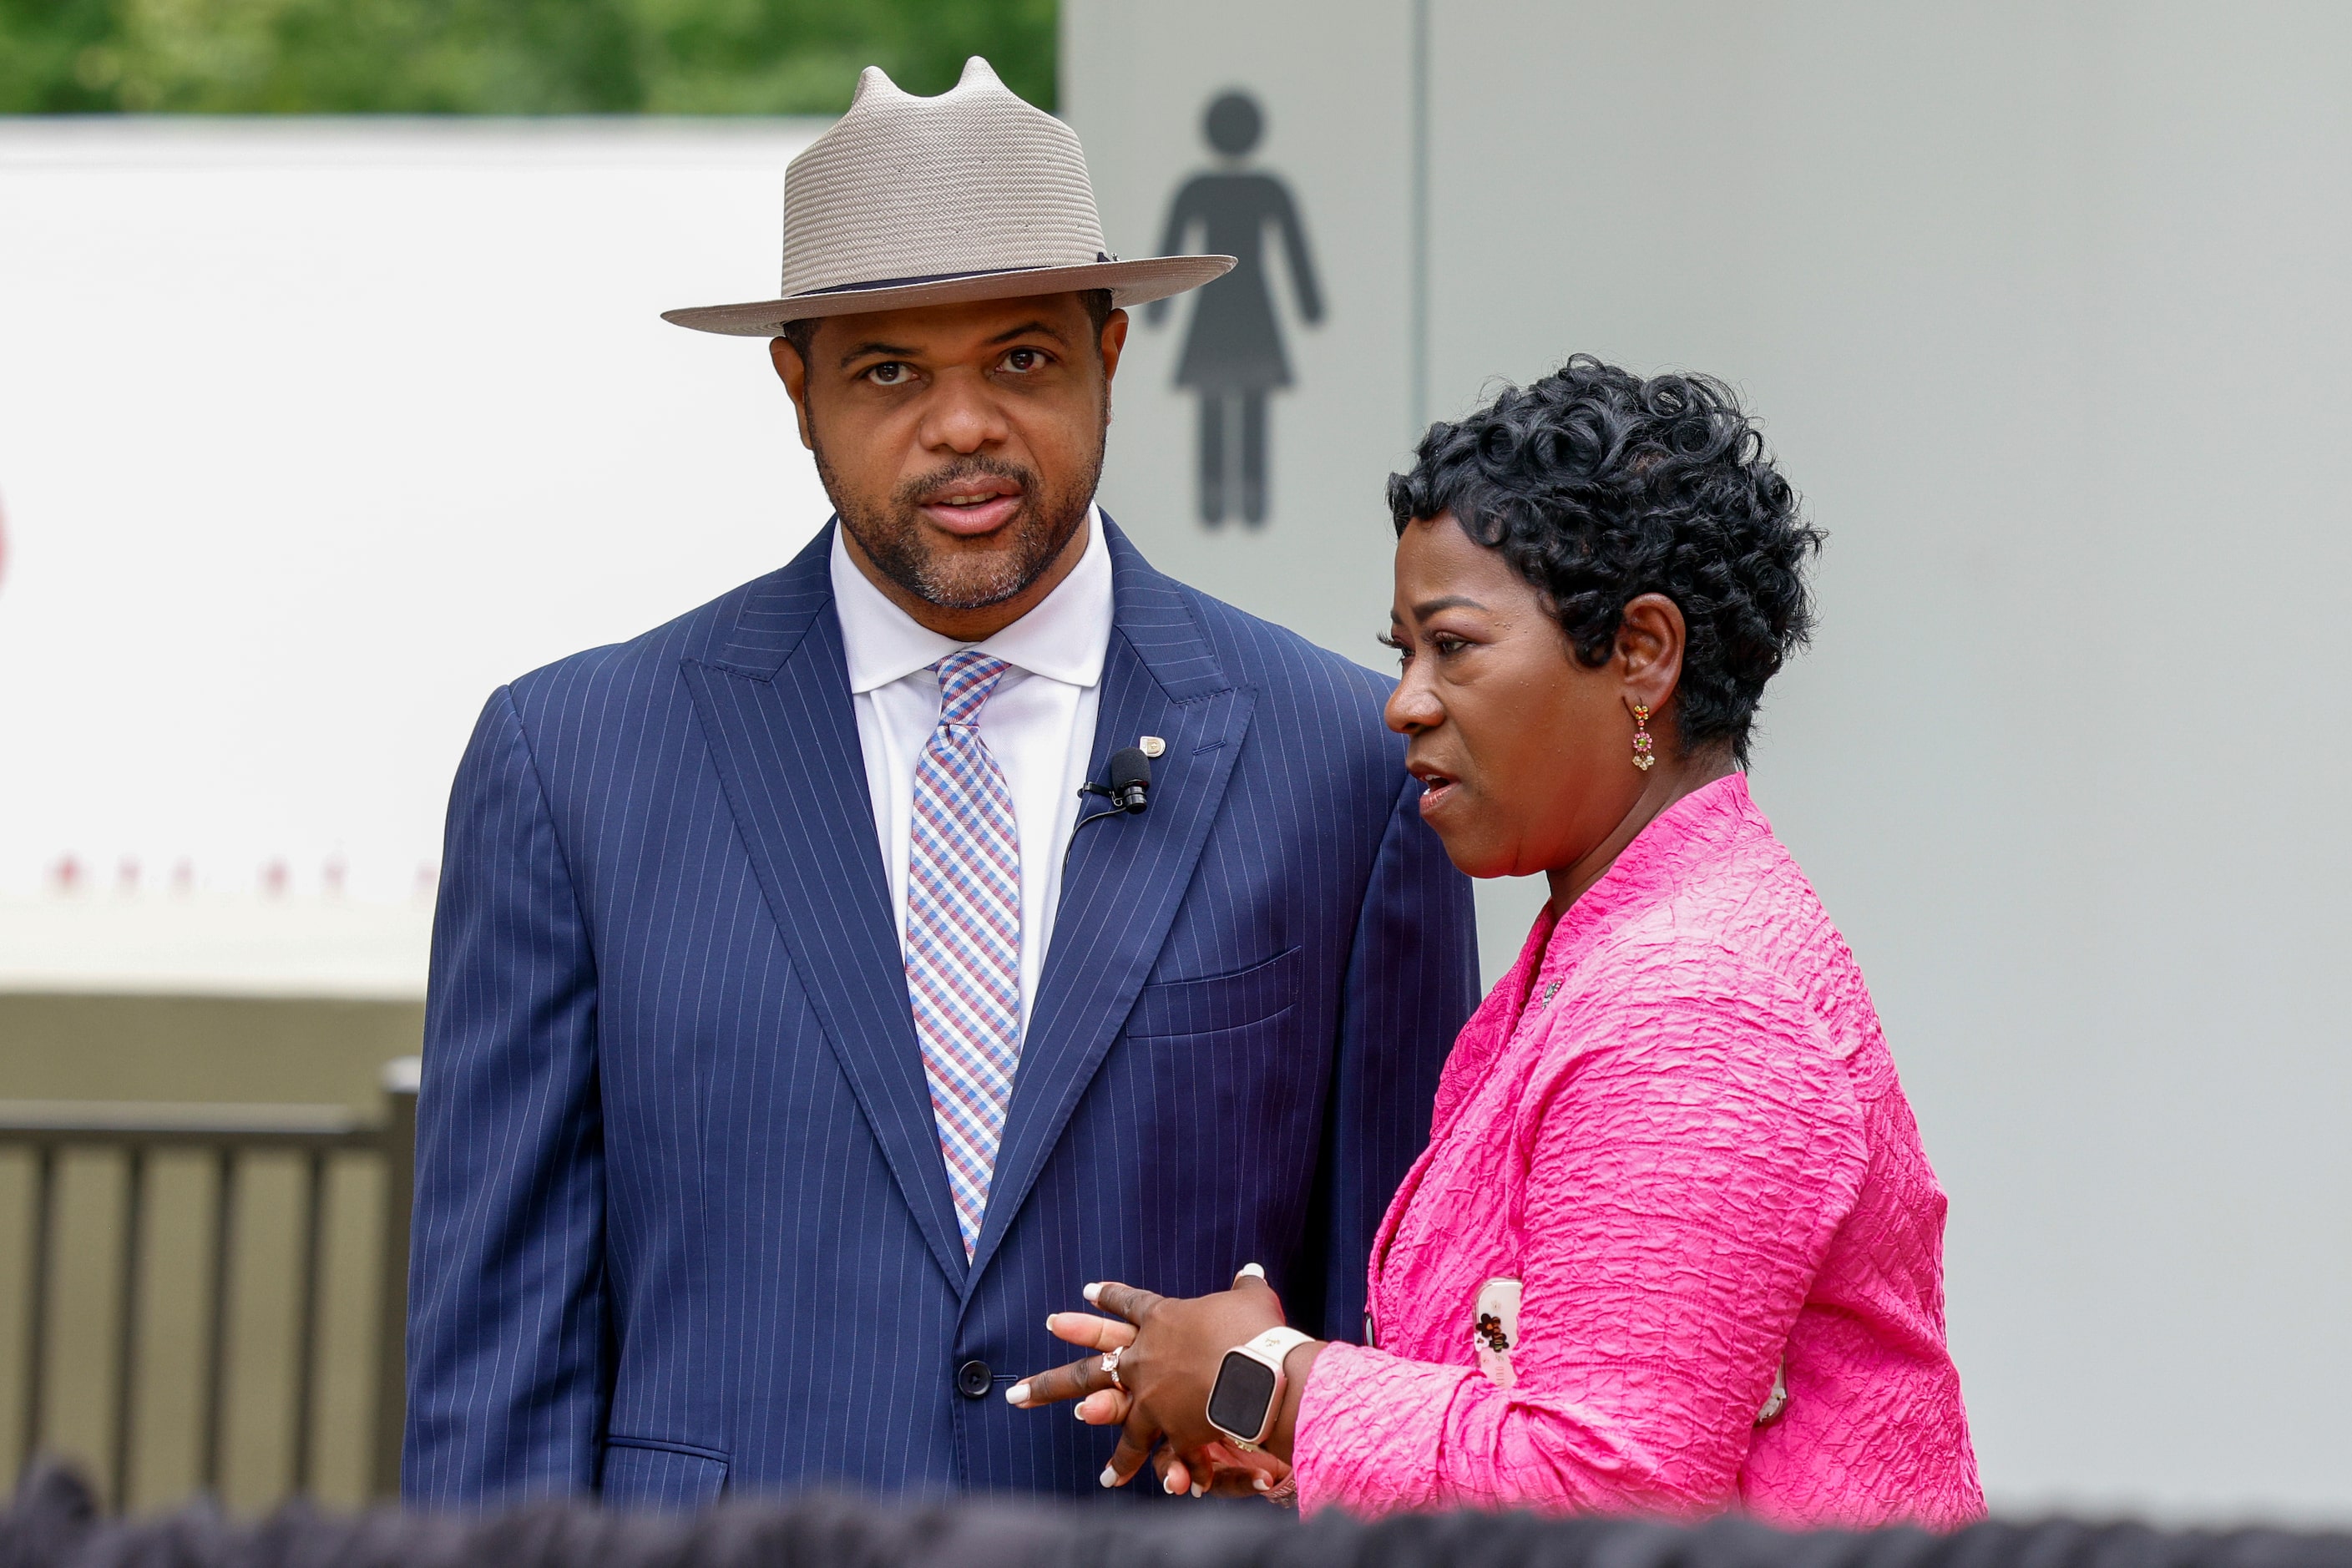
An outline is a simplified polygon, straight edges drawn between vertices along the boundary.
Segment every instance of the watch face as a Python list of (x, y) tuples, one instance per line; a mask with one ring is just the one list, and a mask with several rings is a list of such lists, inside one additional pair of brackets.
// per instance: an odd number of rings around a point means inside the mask
[(1209, 1400), (1207, 1414), (1212, 1424), (1247, 1441), (1257, 1441), (1267, 1424), (1276, 1391), (1276, 1373), (1266, 1365), (1235, 1350), (1226, 1353)]

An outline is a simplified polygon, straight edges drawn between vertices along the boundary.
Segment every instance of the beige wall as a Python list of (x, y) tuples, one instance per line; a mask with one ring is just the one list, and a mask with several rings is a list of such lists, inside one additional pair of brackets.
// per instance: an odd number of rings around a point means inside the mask
[(371, 1114), (379, 1107), (383, 1064), (420, 1050), (424, 1011), (422, 1002), (0, 993), (0, 1099), (124, 1099), (155, 1100), (341, 1103)]

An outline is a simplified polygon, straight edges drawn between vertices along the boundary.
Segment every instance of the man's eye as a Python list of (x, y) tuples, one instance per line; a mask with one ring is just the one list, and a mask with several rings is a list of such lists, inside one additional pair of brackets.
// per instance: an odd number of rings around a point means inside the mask
[(1010, 352), (1005, 357), (1004, 364), (1007, 369), (1018, 373), (1025, 374), (1042, 367), (1045, 362), (1043, 353), (1033, 348), (1019, 348)]
[(894, 385), (902, 384), (910, 372), (908, 367), (901, 362), (885, 362), (869, 368), (865, 374), (866, 378), (880, 385)]

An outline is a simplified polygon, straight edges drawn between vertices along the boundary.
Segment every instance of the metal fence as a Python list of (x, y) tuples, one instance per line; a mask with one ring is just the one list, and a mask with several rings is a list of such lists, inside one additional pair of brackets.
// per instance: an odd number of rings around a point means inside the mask
[[(396, 1496), (403, 1402), (404, 1304), (415, 1137), (415, 1064), (412, 1058), (387, 1066), (383, 1112), (368, 1119), (343, 1106), (0, 1100), (0, 1152), (29, 1162), (19, 1295), (18, 1455), (36, 1456), (56, 1446), (60, 1280), (70, 1262), (105, 1276), (111, 1297), (103, 1375), (83, 1382), (106, 1390), (105, 1453), (82, 1456), (103, 1468), (107, 1492), (120, 1509), (135, 1500), (142, 1391), (151, 1383), (142, 1331), (163, 1310), (197, 1313), (194, 1482), (201, 1491), (221, 1493), (236, 1359), (238, 1313), (239, 1253), (255, 1240), (247, 1176), (259, 1162), (291, 1163), (298, 1176), (292, 1207), (290, 1343), (282, 1346), (288, 1384), (280, 1495), (309, 1495), (317, 1480), (322, 1311), (331, 1184), (353, 1163), (377, 1163), (383, 1194), (376, 1245), (366, 1489), (378, 1498)], [(170, 1301), (150, 1300), (160, 1222), (152, 1206), (159, 1162), (175, 1156), (206, 1170), (199, 1286)], [(61, 1177), (67, 1159), (93, 1154), (119, 1165), (112, 1224), (76, 1229), (61, 1223)], [(113, 1252), (107, 1260), (72, 1255), (91, 1240)]]

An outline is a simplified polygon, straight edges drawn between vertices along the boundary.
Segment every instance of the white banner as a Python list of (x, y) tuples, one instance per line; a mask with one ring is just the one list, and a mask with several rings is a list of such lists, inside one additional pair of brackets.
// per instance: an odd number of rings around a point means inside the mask
[(474, 717), (497, 684), (578, 648), (632, 637), (789, 558), (828, 513), (761, 343), (686, 332), (657, 320), (663, 308), (767, 296), (774, 287), (782, 168), (822, 122), (13, 121), (0, 121), (0, 986), (417, 992), (448, 779)]

